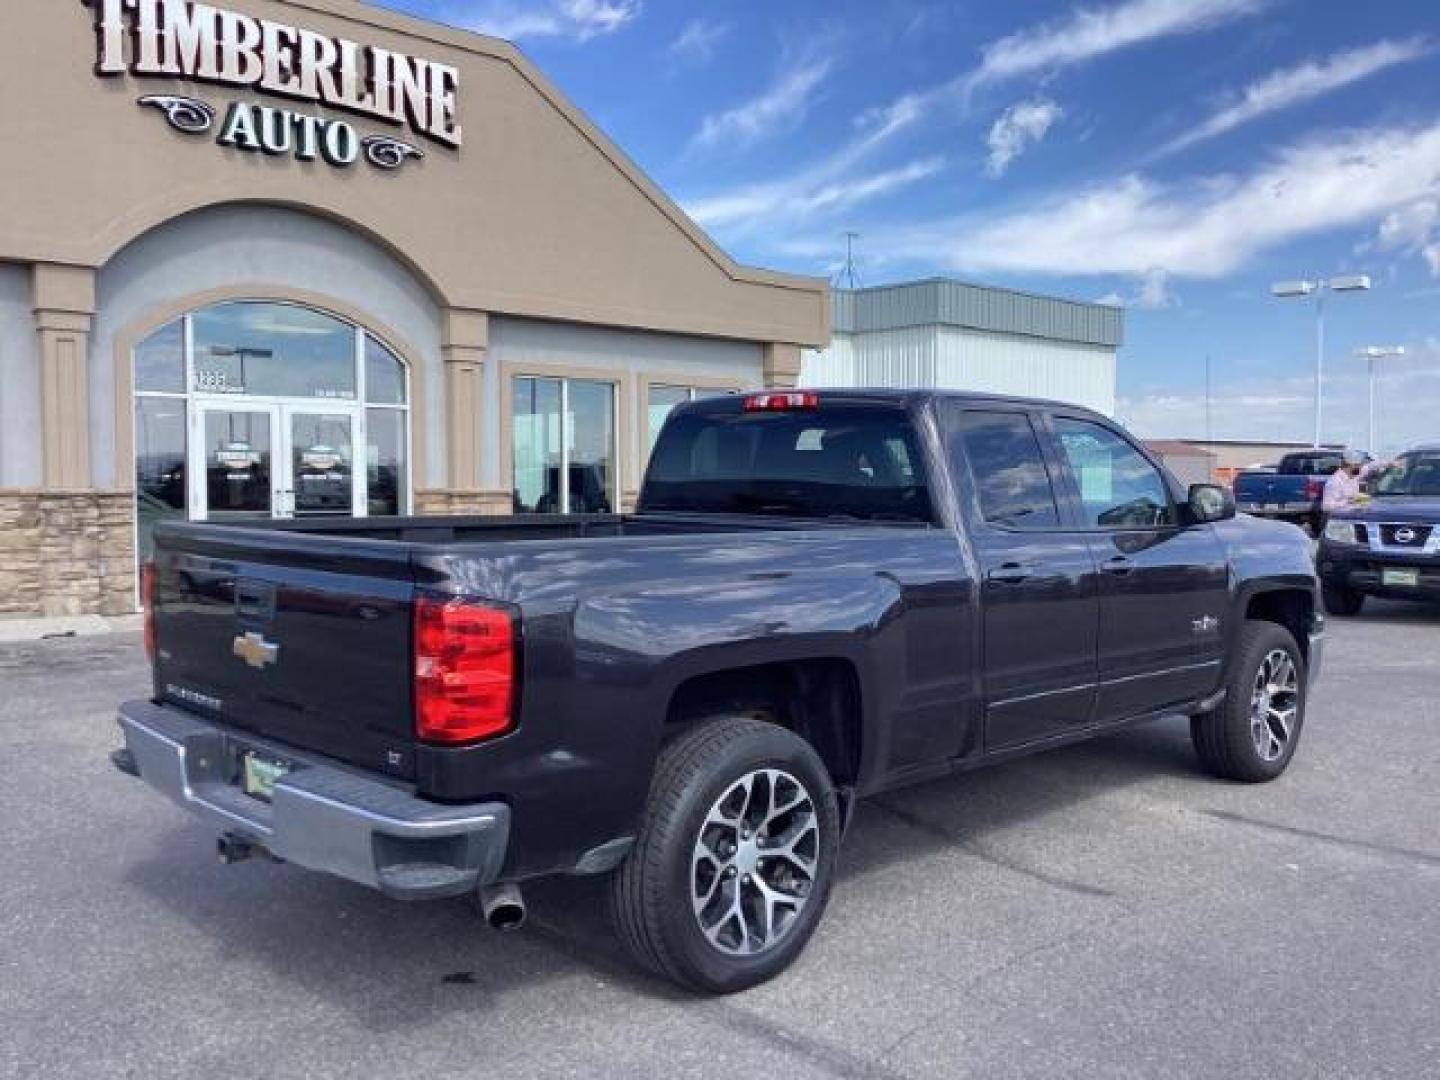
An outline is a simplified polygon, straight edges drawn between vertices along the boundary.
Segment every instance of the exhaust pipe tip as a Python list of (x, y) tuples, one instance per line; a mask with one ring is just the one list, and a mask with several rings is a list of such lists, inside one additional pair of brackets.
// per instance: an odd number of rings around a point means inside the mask
[(523, 896), (518, 886), (511, 884), (502, 884), (482, 887), (479, 895), (482, 912), (487, 924), (496, 931), (509, 932), (520, 929), (526, 921), (527, 911)]

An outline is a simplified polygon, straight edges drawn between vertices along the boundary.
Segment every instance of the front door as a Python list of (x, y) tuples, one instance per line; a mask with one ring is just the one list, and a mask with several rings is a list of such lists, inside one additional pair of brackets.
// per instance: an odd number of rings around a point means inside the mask
[(989, 752), (1021, 746), (1076, 731), (1092, 723), (1096, 688), (1099, 611), (1097, 575), (1088, 537), (1061, 517), (1052, 461), (1048, 460), (1030, 416), (1022, 411), (966, 407), (961, 402), (941, 404), (948, 431), (952, 469), (961, 490), (961, 503), (980, 576), (985, 694), (985, 750)]
[(1086, 527), (1100, 574), (1099, 684), (1096, 713), (1099, 721), (1115, 720), (1160, 710), (1206, 696), (1218, 687), (1228, 627), (1222, 625), (1229, 607), (1229, 573), (1225, 551), (1210, 525), (1186, 526), (1172, 488), (1159, 469), (1119, 432), (1090, 418), (1060, 414), (1051, 419), (1072, 490)]
[(225, 401), (197, 403), (192, 412), (190, 475), (200, 481), (191, 485), (189, 510), (192, 520), (235, 521), (281, 518), (363, 515), (362, 475), (355, 467), (362, 418), (358, 409)]

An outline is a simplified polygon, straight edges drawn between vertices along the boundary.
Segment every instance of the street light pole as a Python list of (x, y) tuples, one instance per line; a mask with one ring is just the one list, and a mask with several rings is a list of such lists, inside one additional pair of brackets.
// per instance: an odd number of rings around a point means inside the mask
[(1324, 327), (1324, 297), (1327, 292), (1362, 291), (1371, 289), (1371, 280), (1368, 275), (1344, 275), (1324, 279), (1291, 281), (1275, 283), (1271, 288), (1272, 295), (1278, 298), (1315, 297), (1316, 309), (1316, 353), (1314, 399), (1314, 425), (1313, 446), (1318, 449), (1322, 442), (1323, 398), (1323, 377), (1325, 338)]
[(1405, 355), (1404, 346), (1378, 346), (1372, 345), (1356, 350), (1354, 356), (1367, 360), (1368, 410), (1367, 449), (1373, 455), (1378, 456), (1378, 450), (1376, 420), (1376, 361), (1381, 358)]

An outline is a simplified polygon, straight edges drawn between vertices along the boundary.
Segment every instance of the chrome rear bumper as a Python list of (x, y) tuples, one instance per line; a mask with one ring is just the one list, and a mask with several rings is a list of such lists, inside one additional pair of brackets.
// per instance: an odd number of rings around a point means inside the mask
[[(495, 880), (503, 867), (510, 829), (510, 808), (499, 802), (449, 806), (424, 800), (400, 788), (208, 721), (179, 708), (139, 700), (121, 706), (118, 718), (126, 746), (111, 758), (119, 769), (138, 777), (217, 830), (263, 848), (278, 858), (362, 884), (403, 899), (458, 895)], [(238, 784), (241, 757), (252, 751), (290, 764), (293, 770), (276, 780), (269, 803), (245, 793)]]

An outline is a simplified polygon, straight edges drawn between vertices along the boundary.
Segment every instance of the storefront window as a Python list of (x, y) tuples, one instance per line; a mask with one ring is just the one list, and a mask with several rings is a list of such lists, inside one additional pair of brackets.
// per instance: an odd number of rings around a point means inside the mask
[(514, 381), (513, 418), (514, 508), (517, 513), (562, 513), (560, 473), (562, 459), (560, 422), (562, 385), (558, 379), (519, 378)]
[(515, 511), (521, 513), (611, 513), (617, 502), (615, 384), (599, 381), (550, 379), (525, 377), (514, 380), (512, 413)]
[(652, 450), (666, 419), (674, 408), (693, 399), (695, 391), (685, 387), (651, 385), (649, 389), (648, 408), (648, 446)]
[(391, 349), (359, 327), (323, 312), (288, 303), (233, 301), (193, 312), (156, 331), (134, 349), (137, 550), (142, 560), (151, 555), (156, 521), (183, 515), (212, 520), (354, 514), (400, 515), (408, 510), (409, 393), (406, 366)]
[(137, 392), (156, 392), (184, 394), (185, 385), (184, 320), (177, 320), (158, 331), (136, 347), (134, 359), (134, 387)]
[(153, 554), (153, 530), (158, 521), (184, 516), (186, 504), (186, 404), (182, 397), (138, 397), (135, 403), (135, 434), (137, 545), (142, 562)]
[(365, 342), (366, 386), (366, 401), (373, 405), (402, 405), (407, 401), (404, 365), (395, 354), (374, 338), (367, 335)]
[(201, 393), (352, 400), (356, 399), (356, 328), (324, 313), (292, 304), (237, 302), (218, 305), (193, 313), (194, 353), (194, 390)]
[(406, 416), (402, 410), (374, 408), (367, 410), (367, 511), (370, 516), (392, 516), (402, 514), (408, 501), (407, 481), (405, 468)]

